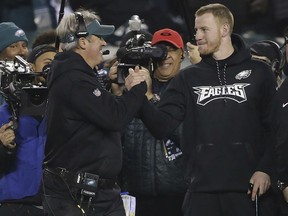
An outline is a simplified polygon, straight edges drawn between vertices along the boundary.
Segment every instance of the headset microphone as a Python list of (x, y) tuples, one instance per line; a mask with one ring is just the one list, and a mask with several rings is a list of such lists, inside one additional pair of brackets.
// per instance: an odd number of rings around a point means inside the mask
[(110, 54), (110, 51), (108, 50), (104, 50), (106, 51), (102, 51), (102, 55), (106, 55)]

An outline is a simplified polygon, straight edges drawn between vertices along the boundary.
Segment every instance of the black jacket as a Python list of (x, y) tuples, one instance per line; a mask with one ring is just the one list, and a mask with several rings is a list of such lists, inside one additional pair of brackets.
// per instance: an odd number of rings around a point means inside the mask
[(141, 112), (142, 119), (155, 136), (159, 138), (164, 137), (176, 128), (183, 121), (183, 140), (182, 147), (187, 167), (187, 178), (190, 182), (190, 190), (206, 192), (221, 191), (240, 191), (247, 192), (249, 180), (255, 171), (262, 171), (271, 176), (274, 170), (273, 157), (272, 151), (275, 139), (271, 126), (272, 106), (272, 101), (276, 91), (275, 86), (275, 79), (271, 70), (265, 63), (251, 59), (250, 51), (246, 47), (240, 36), (232, 35), (232, 41), (235, 51), (231, 56), (224, 60), (218, 61), (219, 69), (218, 71), (216, 61), (210, 56), (203, 57), (202, 61), (198, 64), (187, 67), (172, 80), (161, 100), (159, 105), (160, 113), (146, 102)]
[(96, 77), (94, 72), (79, 54), (70, 51), (57, 54), (54, 61), (48, 77), (48, 90), (49, 88), (47, 115), (48, 122), (47, 131), (47, 139), (45, 153), (45, 165), (52, 167), (63, 167), (71, 171), (83, 171), (99, 175), (103, 178), (115, 178), (120, 171), (122, 163), (121, 132), (132, 118), (142, 104), (145, 97), (146, 88), (146, 84), (142, 83), (134, 87), (124, 95), (118, 98), (102, 88)]
[[(123, 137), (123, 161), (122, 180), (121, 184), (122, 190), (126, 191), (135, 196), (144, 195), (148, 196), (175, 195), (184, 195), (186, 191), (187, 186), (184, 179), (184, 172), (183, 155), (180, 155), (173, 160), (169, 160), (166, 156), (164, 145), (167, 140), (157, 139), (151, 135), (151, 134), (139, 118), (134, 118), (128, 125)], [(157, 93), (159, 96), (165, 89), (169, 82), (160, 82), (154, 79), (153, 82), (153, 93)], [(174, 143), (173, 148), (179, 147), (179, 136), (181, 132), (180, 128), (177, 128), (174, 136), (168, 138)]]
[(278, 178), (282, 181), (286, 183), (288, 183), (288, 156), (287, 158), (288, 150), (288, 93), (287, 95), (288, 89), (288, 80), (287, 77), (280, 87), (277, 93), (275, 105), (276, 112), (275, 113), (274, 121), (277, 137), (276, 151), (277, 153), (277, 164)]

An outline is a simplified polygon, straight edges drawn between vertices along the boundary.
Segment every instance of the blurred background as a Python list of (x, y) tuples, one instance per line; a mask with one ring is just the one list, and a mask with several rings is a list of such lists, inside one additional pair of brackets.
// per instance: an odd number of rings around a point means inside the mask
[[(116, 28), (114, 34), (104, 39), (113, 47), (117, 47), (122, 39), (123, 35), (129, 31), (128, 22), (132, 15), (138, 15), (143, 21), (143, 29), (152, 33), (161, 28), (171, 28), (177, 31), (182, 35), (184, 42), (191, 41), (193, 42), (194, 16), (195, 11), (203, 5), (217, 2), (226, 5), (233, 13), (235, 20), (235, 25), (234, 32), (242, 35), (246, 40), (249, 45), (256, 41), (264, 39), (274, 40), (280, 44), (284, 43), (283, 34), (285, 27), (288, 26), (288, 0), (220, 0), (216, 1), (206, 0), (66, 0), (64, 14), (72, 12), (80, 7), (96, 11), (101, 18), (101, 24), (113, 24)], [(0, 22), (11, 21), (15, 23), (25, 31), (30, 41), (38, 34), (47, 30), (56, 28), (58, 21), (61, 0), (1, 0), (0, 5)]]

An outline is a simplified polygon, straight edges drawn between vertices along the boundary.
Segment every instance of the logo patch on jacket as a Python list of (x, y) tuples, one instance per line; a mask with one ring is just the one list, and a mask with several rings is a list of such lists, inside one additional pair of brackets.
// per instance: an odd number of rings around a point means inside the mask
[(251, 70), (245, 70), (240, 72), (234, 77), (238, 80), (245, 79), (249, 77), (251, 73)]
[(204, 106), (205, 105), (210, 102), (214, 100), (221, 99), (230, 99), (235, 101), (239, 103), (241, 103), (247, 100), (246, 92), (245, 91), (245, 87), (251, 85), (247, 83), (236, 83), (232, 85), (220, 86), (202, 86), (194, 87), (192, 88), (196, 90), (195, 93), (198, 94), (197, 104)]
[(93, 93), (94, 95), (98, 97), (101, 96), (101, 92), (98, 88), (94, 90)]

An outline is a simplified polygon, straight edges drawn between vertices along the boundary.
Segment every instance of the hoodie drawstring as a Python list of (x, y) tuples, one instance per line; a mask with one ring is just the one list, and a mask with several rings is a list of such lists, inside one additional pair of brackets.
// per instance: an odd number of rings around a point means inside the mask
[[(226, 77), (226, 73), (227, 63), (224, 64), (223, 71), (223, 83), (222, 81), (220, 71), (218, 60), (217, 62), (216, 60), (217, 74), (219, 82), (219, 83), (222, 87), (223, 85), (225, 89), (225, 93), (227, 90), (227, 86)], [(226, 96), (224, 96), (224, 102), (226, 103), (227, 101)]]

